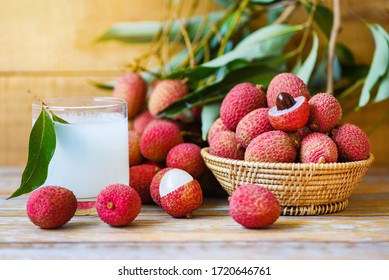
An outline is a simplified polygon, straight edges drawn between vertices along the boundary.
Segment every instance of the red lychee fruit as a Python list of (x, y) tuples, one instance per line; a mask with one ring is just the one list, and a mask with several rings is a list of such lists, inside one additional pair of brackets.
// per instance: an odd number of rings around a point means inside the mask
[(288, 93), (283, 92), (278, 95), (276, 102), (276, 105), (269, 109), (268, 114), (269, 120), (273, 128), (277, 130), (288, 131), (295, 131), (300, 128), (306, 125), (308, 121), (310, 114), (310, 110), (308, 102), (303, 96), (299, 96), (295, 98)]
[(355, 161), (364, 160), (368, 158), (370, 154), (371, 148), (370, 142), (368, 137), (366, 133), (356, 125), (347, 123), (341, 125), (337, 128), (332, 131), (332, 138), (336, 144), (338, 148), (339, 156), (339, 160), (344, 162), (351, 161)]
[(148, 106), (150, 113), (154, 116), (158, 115), (161, 111), (171, 104), (177, 101), (185, 96), (188, 92), (188, 87), (183, 81), (179, 80), (163, 80), (155, 84), (152, 91), (148, 102)]
[(201, 147), (195, 144), (191, 143), (183, 143), (175, 146), (169, 151), (166, 160), (166, 166), (185, 170), (193, 176), (191, 177), (197, 178), (204, 174), (205, 170), (206, 170), (206, 166), (203, 159), (201, 155)]
[(160, 182), (164, 174), (170, 170), (174, 169), (170, 167), (166, 167), (157, 172), (153, 178), (151, 183), (150, 186), (150, 193), (153, 200), (157, 205), (161, 206), (159, 189), (160, 187)]
[(268, 226), (274, 223), (279, 217), (281, 213), (281, 207), (279, 202), (272, 192), (261, 186), (250, 184), (245, 184), (238, 187), (229, 198), (229, 210), (230, 214), (235, 221), (246, 228), (256, 229)]
[(142, 155), (149, 160), (157, 162), (164, 161), (170, 149), (178, 144), (183, 143), (183, 139), (180, 132), (178, 126), (171, 122), (166, 120), (155, 120), (150, 123), (146, 128), (144, 132), (141, 137), (140, 147)]
[(147, 84), (145, 80), (138, 73), (134, 73), (130, 72), (122, 75), (117, 78), (116, 83), (113, 90), (112, 96), (123, 99), (127, 101), (128, 118), (131, 118), (138, 114), (143, 108), (147, 92)]
[(216, 119), (211, 126), (208, 132), (208, 141), (210, 142), (213, 136), (214, 135), (219, 132), (222, 131), (229, 131), (229, 130), (223, 123), (220, 117)]
[(143, 157), (140, 151), (140, 136), (137, 132), (133, 131), (129, 131), (128, 134), (128, 138), (129, 144), (128, 142), (129, 152), (129, 162), (130, 166), (137, 165), (143, 162)]
[(265, 132), (273, 130), (273, 128), (269, 121), (268, 114), (269, 108), (260, 108), (252, 111), (242, 118), (238, 124), (236, 130), (236, 137), (240, 146), (246, 148), (253, 139), (259, 135)]
[(301, 142), (303, 138), (304, 138), (312, 132), (307, 126), (306, 126), (299, 128), (297, 131), (289, 133), (290, 138), (292, 139), (295, 145), (296, 149), (300, 149), (301, 145)]
[(146, 127), (154, 118), (148, 110), (144, 111), (135, 117), (132, 123), (132, 129), (140, 135), (143, 133)]
[(318, 93), (312, 97), (309, 101), (310, 111), (310, 117), (308, 123), (309, 128), (313, 131), (321, 132), (326, 133), (330, 132), (340, 121), (342, 117), (342, 110), (341, 106), (339, 102), (335, 97), (330, 94), (326, 93)]
[(150, 192), (150, 187), (152, 180), (154, 176), (160, 169), (158, 166), (150, 164), (142, 164), (140, 165), (132, 166), (129, 171), (130, 173), (130, 186), (136, 190), (140, 196), (143, 204), (148, 204), (153, 202)]
[(232, 159), (242, 160), (244, 157), (244, 149), (240, 147), (237, 139), (234, 132), (230, 131), (220, 131), (214, 135), (209, 143), (209, 152), (214, 155), (220, 157)]
[(308, 101), (311, 97), (309, 91), (305, 83), (298, 77), (292, 73), (288, 73), (284, 72), (286, 73), (281, 73), (277, 75), (273, 78), (269, 84), (266, 95), (268, 107), (270, 108), (276, 105), (276, 101), (277, 97), (281, 92), (285, 92), (289, 93), (292, 97), (304, 96)]
[(266, 132), (253, 139), (247, 148), (245, 154), (244, 158), (246, 161), (269, 162), (294, 162), (296, 155), (296, 149), (292, 140), (287, 133), (277, 130)]
[(127, 185), (123, 184), (113, 184), (104, 188), (99, 194), (97, 198), (96, 204), (96, 208), (98, 215), (102, 221), (112, 226), (124, 226), (129, 224), (137, 217), (140, 212), (141, 208), (141, 199), (137, 191), (131, 187)]
[(266, 96), (263, 89), (263, 85), (258, 85), (256, 86), (250, 83), (239, 83), (232, 88), (225, 97), (222, 102), (220, 110), (220, 117), (225, 126), (231, 131), (235, 131), (238, 124), (241, 119), (250, 112), (258, 108), (266, 107)]
[(201, 206), (203, 198), (200, 184), (187, 172), (183, 170), (174, 168), (165, 173), (162, 178), (160, 184), (160, 200), (162, 208), (170, 215), (175, 218), (179, 218), (184, 217), (191, 218), (193, 212)]
[(328, 136), (322, 133), (317, 132), (313, 132), (304, 138), (301, 142), (300, 157), (300, 161), (303, 163), (326, 163), (337, 162), (338, 156), (338, 152), (337, 147), (333, 140)]
[(27, 214), (31, 222), (42, 229), (52, 229), (61, 227), (71, 220), (77, 209), (77, 200), (73, 192), (65, 188), (58, 186), (43, 186), (32, 192), (27, 202), (26, 208)]

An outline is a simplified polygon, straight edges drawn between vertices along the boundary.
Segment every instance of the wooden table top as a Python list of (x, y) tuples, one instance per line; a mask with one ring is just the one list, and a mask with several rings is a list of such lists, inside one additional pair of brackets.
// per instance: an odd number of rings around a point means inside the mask
[(246, 229), (234, 222), (228, 213), (228, 203), (226, 198), (205, 199), (201, 208), (195, 212), (193, 219), (176, 219), (169, 216), (158, 206), (144, 205), (140, 214), (133, 223), (126, 227), (116, 228), (106, 225), (92, 212), (87, 215), (78, 215), (62, 228), (54, 230), (43, 230), (34, 226), (26, 216), (25, 207), (28, 195), (9, 200), (5, 199), (20, 183), (21, 168), (0, 167), (0, 259), (102, 259), (136, 259), (140, 260), (153, 259), (276, 259), (389, 259), (389, 167), (370, 169), (350, 198), (348, 207), (344, 211), (333, 214), (318, 216), (281, 216), (277, 222), (267, 228), (256, 230)]

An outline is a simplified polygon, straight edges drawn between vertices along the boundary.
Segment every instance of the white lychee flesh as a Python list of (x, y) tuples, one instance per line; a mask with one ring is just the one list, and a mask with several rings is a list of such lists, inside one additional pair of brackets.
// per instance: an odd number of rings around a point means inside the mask
[(160, 182), (160, 197), (162, 197), (174, 191), (180, 187), (194, 180), (194, 179), (189, 173), (185, 171), (180, 169), (175, 168), (165, 173)]

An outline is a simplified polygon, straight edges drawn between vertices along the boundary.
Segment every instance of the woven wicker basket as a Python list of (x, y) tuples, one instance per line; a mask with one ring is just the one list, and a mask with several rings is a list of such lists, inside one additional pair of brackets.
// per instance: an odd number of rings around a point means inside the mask
[(367, 160), (353, 162), (320, 164), (250, 162), (239, 160), (234, 160), (218, 157), (213, 155), (208, 152), (208, 148), (203, 148), (201, 152), (205, 162), (225, 191), (231, 195), (234, 190), (239, 186), (245, 183), (251, 183), (261, 185), (272, 191), (279, 201), (282, 207), (282, 215), (319, 215), (337, 212), (345, 209), (348, 204), (348, 198), (359, 183), (374, 159), (372, 153)]

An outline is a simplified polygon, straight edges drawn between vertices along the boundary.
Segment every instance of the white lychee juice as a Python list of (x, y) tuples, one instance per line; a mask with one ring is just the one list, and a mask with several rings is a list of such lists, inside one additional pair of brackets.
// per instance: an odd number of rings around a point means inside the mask
[[(127, 108), (125, 101), (114, 98), (95, 98), (92, 103), (82, 106), (78, 104), (65, 106), (63, 110), (59, 110), (60, 105), (46, 108), (69, 123), (54, 122), (56, 137), (56, 148), (48, 170), (48, 177), (43, 185), (58, 185), (70, 189), (79, 200), (93, 200), (105, 186), (116, 183), (129, 184), (128, 132)], [(57, 104), (53, 97), (52, 103)], [(93, 99), (86, 97), (82, 99)]]

